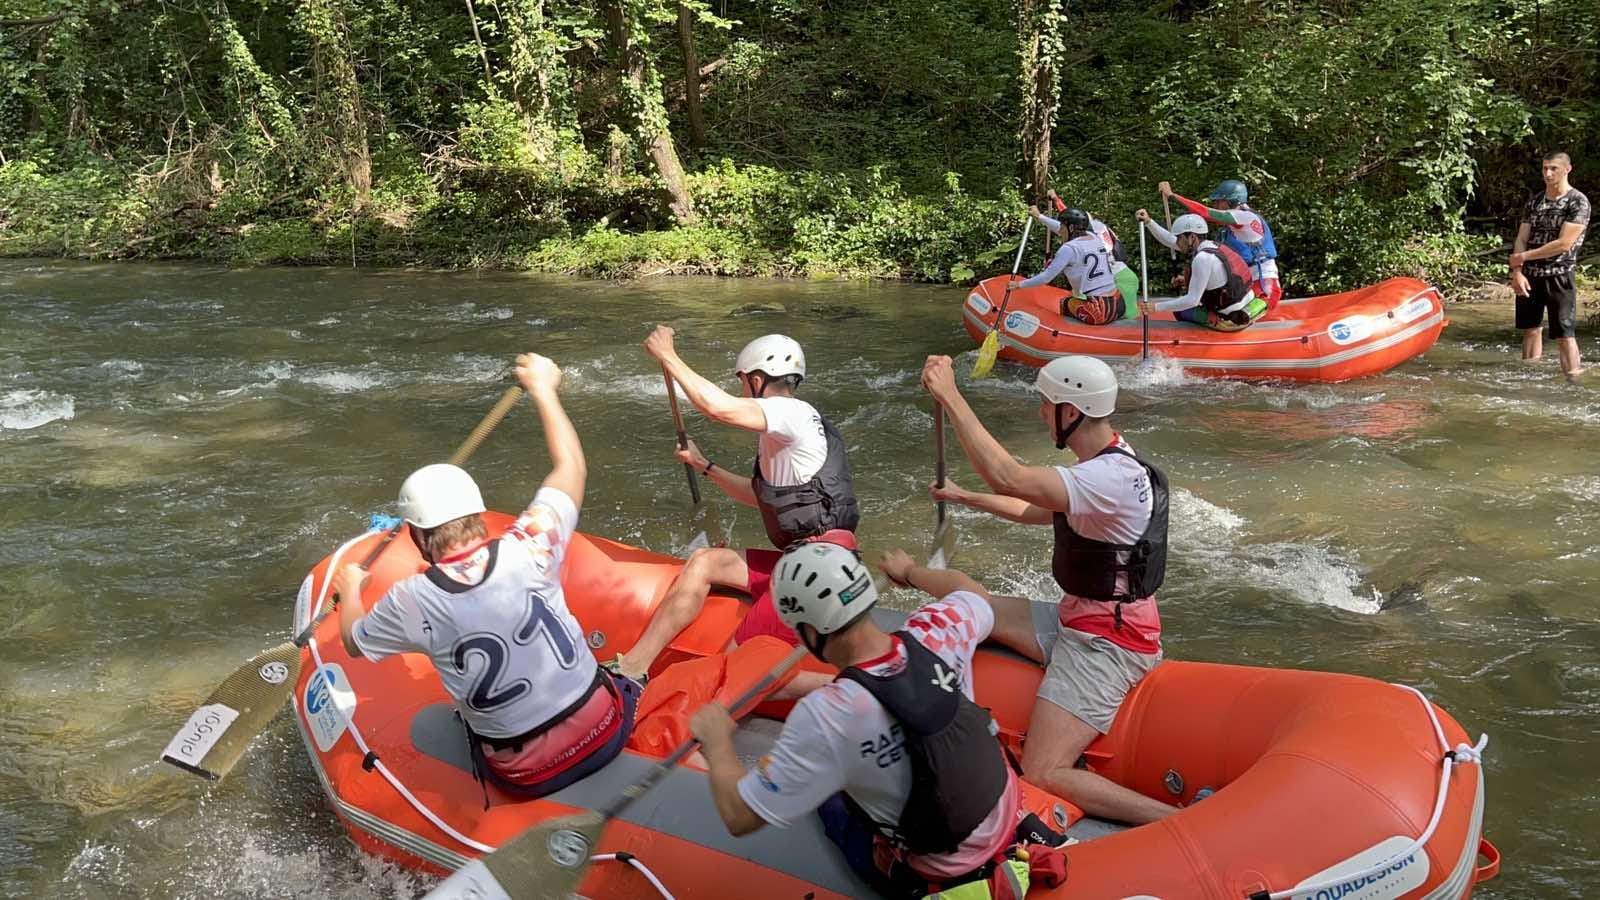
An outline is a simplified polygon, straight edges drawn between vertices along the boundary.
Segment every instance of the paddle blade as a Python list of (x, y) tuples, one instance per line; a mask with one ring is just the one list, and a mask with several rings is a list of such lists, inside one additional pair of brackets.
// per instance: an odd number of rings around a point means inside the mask
[(952, 518), (946, 518), (938, 527), (931, 543), (927, 560), (927, 568), (934, 569), (946, 569), (954, 556), (956, 548), (956, 534)]
[(529, 829), (490, 853), (462, 867), (424, 896), (428, 900), (563, 900), (573, 894), (586, 872), (605, 823), (599, 814), (590, 812), (551, 820)]
[(301, 669), (301, 649), (290, 643), (285, 643), (261, 653), (245, 663), (221, 684), (192, 715), (163, 751), (162, 760), (190, 773), (214, 780), (226, 775), (241, 757), (248, 745), (275, 716), (297, 683)]
[(990, 372), (995, 364), (999, 348), (998, 341), (998, 329), (989, 331), (979, 349), (978, 355), (973, 368), (973, 377), (986, 377)]
[(686, 545), (686, 552), (691, 553), (696, 550), (710, 547), (711, 545), (706, 531), (702, 530)]

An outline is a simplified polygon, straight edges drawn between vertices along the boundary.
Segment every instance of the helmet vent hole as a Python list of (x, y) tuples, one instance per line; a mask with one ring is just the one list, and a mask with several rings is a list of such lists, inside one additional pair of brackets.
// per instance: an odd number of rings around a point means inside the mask
[(819, 599), (824, 599), (832, 594), (832, 588), (825, 588), (817, 595)]
[(817, 577), (817, 572), (812, 572), (807, 578), (803, 584), (808, 587), (812, 585), (815, 581)]

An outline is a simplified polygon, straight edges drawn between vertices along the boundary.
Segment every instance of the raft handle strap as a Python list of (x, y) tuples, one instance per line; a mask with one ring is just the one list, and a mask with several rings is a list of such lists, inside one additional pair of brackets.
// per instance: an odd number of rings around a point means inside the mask
[(641, 873), (651, 884), (664, 900), (675, 900), (674, 896), (665, 887), (662, 883), (637, 856), (626, 851), (619, 851), (614, 853), (598, 854), (590, 857), (590, 862), (615, 861), (627, 863)]
[(362, 767), (365, 771), (369, 772), (373, 771), (375, 766), (379, 760), (379, 758), (375, 751), (368, 750), (362, 762)]
[(1420, 850), (1425, 853), (1427, 844), (1440, 822), (1449, 793), (1451, 772), (1455, 765), (1481, 764), (1483, 751), (1488, 741), (1488, 734), (1481, 734), (1476, 744), (1460, 743), (1452, 749), (1439, 721), (1433, 705), (1421, 691), (1408, 685), (1394, 684), (1393, 686), (1415, 695), (1423, 705), (1441, 749), (1442, 772), (1431, 818), (1423, 832), (1407, 846), (1362, 871), (1346, 872), (1313, 884), (1305, 884), (1268, 894), (1264, 890), (1248, 895), (1249, 900), (1265, 897), (1269, 900), (1287, 900), (1296, 896), (1310, 894), (1378, 873), (1409, 857)]

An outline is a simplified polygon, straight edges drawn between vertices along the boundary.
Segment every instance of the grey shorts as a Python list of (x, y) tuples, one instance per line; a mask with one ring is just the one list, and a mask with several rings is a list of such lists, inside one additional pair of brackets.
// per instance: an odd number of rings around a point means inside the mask
[[(1136, 653), (1115, 644), (1103, 637), (1064, 627), (1058, 623), (1056, 605), (1035, 603), (1034, 622), (1039, 644), (1048, 663), (1036, 696), (1067, 711), (1102, 734), (1108, 732), (1127, 693), (1162, 660), (1161, 651), (1154, 654)], [(1048, 618), (1039, 610), (1046, 607)]]

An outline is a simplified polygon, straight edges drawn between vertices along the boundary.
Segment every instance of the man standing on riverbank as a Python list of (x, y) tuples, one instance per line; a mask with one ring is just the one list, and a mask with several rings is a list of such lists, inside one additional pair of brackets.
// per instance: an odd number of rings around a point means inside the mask
[(1541, 164), (1545, 189), (1530, 198), (1516, 237), (1510, 261), (1510, 283), (1516, 297), (1515, 324), (1522, 332), (1522, 358), (1529, 362), (1542, 356), (1542, 323), (1548, 309), (1550, 336), (1557, 343), (1563, 372), (1570, 378), (1581, 374), (1582, 368), (1575, 332), (1577, 298), (1575, 280), (1576, 259), (1592, 214), (1588, 198), (1570, 185), (1571, 157), (1562, 151), (1546, 155)]

